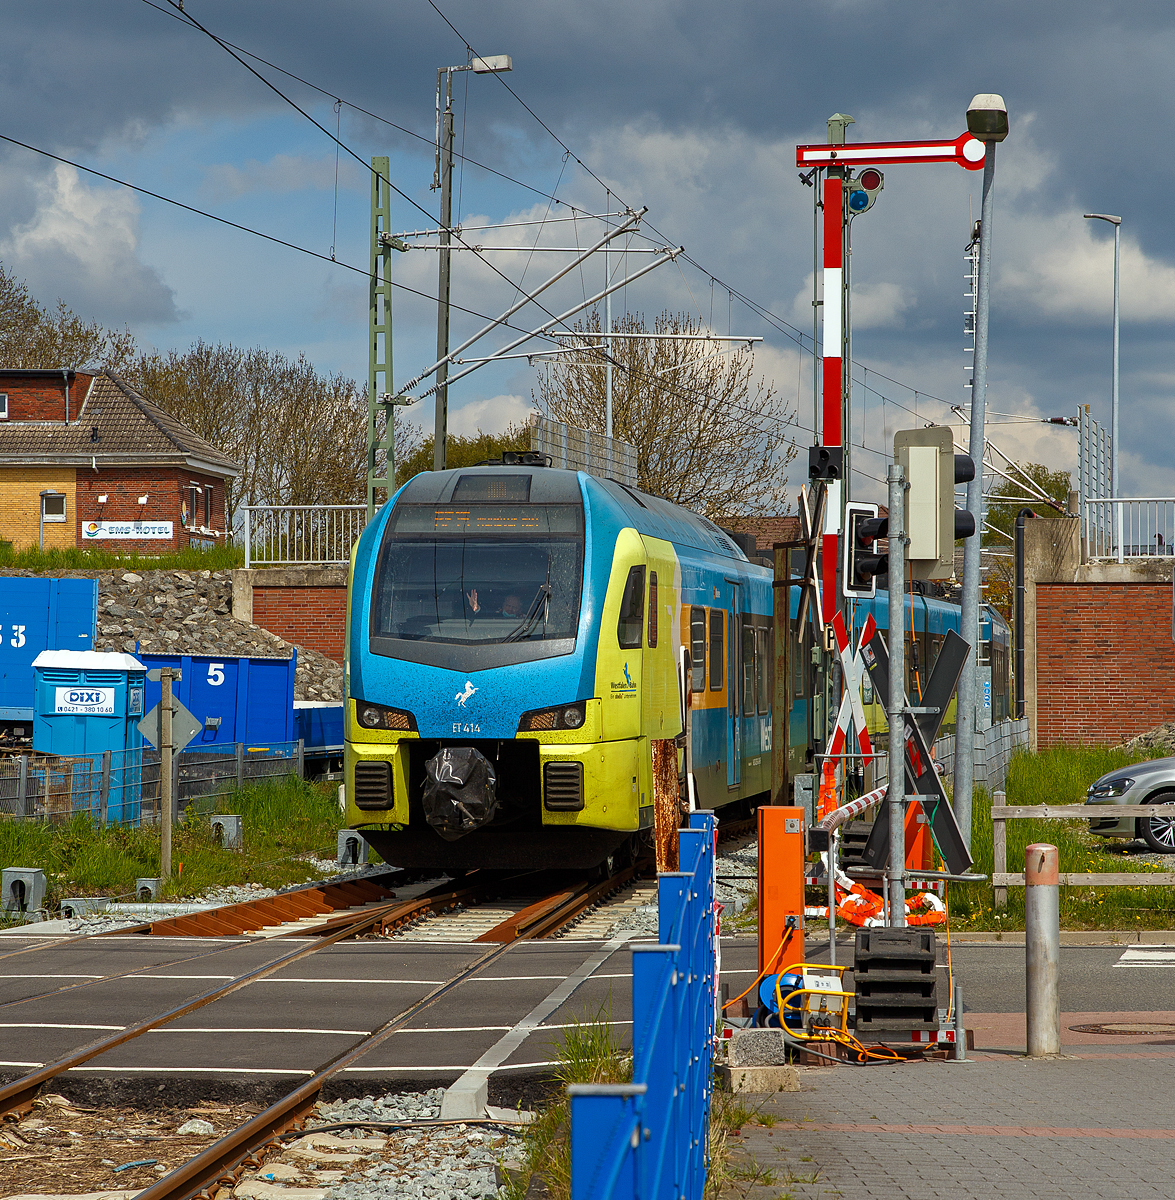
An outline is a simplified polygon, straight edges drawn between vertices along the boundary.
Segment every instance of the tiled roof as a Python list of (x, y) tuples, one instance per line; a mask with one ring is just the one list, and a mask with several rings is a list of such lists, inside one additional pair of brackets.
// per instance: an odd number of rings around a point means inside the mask
[[(169, 461), (207, 468), (213, 474), (228, 477), (239, 475), (240, 467), (222, 452), (113, 375), (104, 372), (94, 378), (77, 420), (67, 425), (62, 422), (0, 422), (0, 462), (5, 464), (102, 459), (117, 459), (119, 464)], [(92, 439), (95, 427), (99, 437)]]

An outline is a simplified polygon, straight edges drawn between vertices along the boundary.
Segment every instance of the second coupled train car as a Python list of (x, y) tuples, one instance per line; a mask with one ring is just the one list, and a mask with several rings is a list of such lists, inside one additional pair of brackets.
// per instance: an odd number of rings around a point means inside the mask
[[(389, 863), (440, 869), (582, 867), (623, 861), (652, 830), (657, 798), (675, 805), (682, 712), (678, 678), (680, 649), (689, 649), (693, 766), (699, 807), (716, 808), (766, 798), (771, 780), (773, 669), (772, 570), (751, 561), (725, 532), (701, 516), (616, 482), (579, 472), (525, 465), (477, 467), (419, 474), (400, 489), (366, 529), (353, 554), (348, 597), (345, 730), (346, 816)], [(810, 631), (790, 638), (789, 763), (792, 772), (811, 771), (822, 718), (813, 699), (815, 677)], [(912, 627), (928, 667), (947, 628), (959, 628), (958, 606), (914, 595)], [(881, 598), (857, 605), (857, 626), (871, 609), (884, 629), (886, 608)], [(985, 609), (987, 636), (997, 643), (1007, 626)], [(881, 708), (872, 707), (869, 724), (876, 730)], [(792, 630), (799, 599), (792, 588)]]
[(680, 646), (705, 642), (692, 673), (693, 754), (699, 806), (713, 808), (764, 794), (770, 788), (771, 730), (769, 674), (772, 572), (748, 559), (716, 525), (677, 506), (592, 475), (544, 467), (491, 466), (422, 473), (401, 488), (364, 532), (353, 555), (348, 603), (346, 749), (347, 818), (388, 861), (405, 866), (524, 868), (542, 866), (588, 867), (630, 854), (653, 823), (656, 778), (677, 803), (677, 742), (683, 726), (678, 674)]

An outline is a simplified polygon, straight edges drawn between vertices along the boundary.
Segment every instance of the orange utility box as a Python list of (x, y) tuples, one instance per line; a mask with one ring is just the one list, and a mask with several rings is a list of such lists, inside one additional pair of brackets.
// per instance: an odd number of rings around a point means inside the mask
[(758, 829), (758, 968), (762, 973), (778, 972), (788, 965), (804, 961), (803, 911), (804, 907), (805, 849), (804, 808), (789, 806), (762, 806), (757, 809)]

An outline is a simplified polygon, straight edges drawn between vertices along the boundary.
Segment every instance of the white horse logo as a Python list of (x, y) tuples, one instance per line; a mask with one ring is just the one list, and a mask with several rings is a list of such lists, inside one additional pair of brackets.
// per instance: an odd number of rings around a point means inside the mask
[(473, 695), (479, 689), (474, 686), (471, 681), (467, 679), (463, 691), (456, 694), (454, 698), (457, 703), (460, 707), (465, 707), (467, 702)]

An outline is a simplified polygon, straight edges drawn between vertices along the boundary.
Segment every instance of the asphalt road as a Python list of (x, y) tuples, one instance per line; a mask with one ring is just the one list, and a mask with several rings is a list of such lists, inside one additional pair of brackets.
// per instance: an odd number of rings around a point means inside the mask
[[(122, 1095), (182, 1087), (189, 1094), (256, 1093), (259, 1083), (282, 1092), (486, 953), (486, 945), (388, 941), (345, 942), (324, 949), (93, 1060), (70, 1074), (72, 1083), (88, 1080), (92, 1095), (113, 1089)], [(464, 1070), (500, 1057), (497, 1092), (549, 1071), (563, 1028), (569, 1023), (598, 1016), (614, 1024), (618, 1041), (628, 1042), (631, 1032), (631, 944), (564, 940), (518, 943), (477, 975), (459, 985), (345, 1073), (344, 1093), (450, 1084)], [(10, 1078), (168, 1008), (293, 949), (304, 942), (118, 937), (55, 945), (0, 959), (0, 1075)], [(1062, 951), (1062, 1009), (1071, 1014), (1147, 1013), (1175, 1017), (1175, 947), (1065, 947)], [(951, 957), (980, 1046), (1015, 1048), (1023, 1020), (1024, 947), (958, 945)], [(756, 947), (753, 938), (723, 939), (721, 976), (735, 996), (755, 978)], [(508, 1052), (494, 1048), (575, 971), (585, 976), (561, 1005)], [(0, 940), (0, 955), (33, 941), (9, 936)]]

